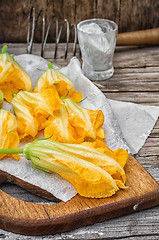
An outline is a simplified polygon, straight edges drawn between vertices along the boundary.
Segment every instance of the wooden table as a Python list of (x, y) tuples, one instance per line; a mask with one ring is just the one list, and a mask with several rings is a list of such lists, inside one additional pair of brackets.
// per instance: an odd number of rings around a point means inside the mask
[[(115, 73), (113, 77), (105, 81), (98, 82), (94, 82), (104, 93), (107, 97), (111, 99), (137, 103), (147, 105), (159, 106), (159, 47), (117, 47), (114, 58)], [(20, 240), (25, 239), (54, 239), (58, 240), (65, 239), (110, 239), (114, 240), (118, 239), (137, 240), (159, 239), (159, 206), (150, 209), (120, 217), (90, 226), (85, 227), (69, 232), (58, 234), (51, 236), (35, 237), (31, 237), (13, 234), (2, 230), (0, 230), (0, 239), (16, 239)], [(155, 126), (143, 147), (142, 148), (135, 157), (159, 183), (159, 122), (158, 120)], [(68, 64), (71, 57), (72, 57), (71, 46), (70, 47), (67, 59), (64, 59), (64, 44), (60, 45), (58, 50), (57, 59), (53, 60), (53, 54), (54, 46), (51, 44), (47, 44), (44, 57), (58, 66), (64, 66)], [(26, 192), (18, 187), (14, 187), (10, 185), (5, 185), (0, 188), (13, 196), (28, 201), (45, 201)], [(26, 53), (26, 44), (8, 44), (8, 52), (16, 55)], [(33, 50), (32, 54), (40, 55), (40, 44), (34, 44)], [(75, 55), (79, 58), (79, 52)]]

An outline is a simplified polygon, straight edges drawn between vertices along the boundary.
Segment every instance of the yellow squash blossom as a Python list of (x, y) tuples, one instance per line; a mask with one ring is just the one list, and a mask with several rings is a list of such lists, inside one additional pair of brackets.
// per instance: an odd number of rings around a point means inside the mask
[[(118, 189), (118, 188), (114, 180), (108, 172), (96, 165), (84, 159), (83, 156), (77, 157), (72, 153), (68, 153), (64, 150), (60, 150), (58, 147), (58, 143), (51, 140), (35, 140), (34, 142), (26, 145), (23, 152), (24, 152), (26, 158), (32, 161), (33, 165), (43, 169), (44, 170), (57, 173), (67, 180), (73, 184), (79, 194), (86, 197), (96, 198), (100, 198), (109, 197), (113, 195)], [(68, 148), (72, 148), (75, 144), (68, 145)], [(66, 145), (63, 143), (64, 147)], [(88, 153), (89, 153), (89, 148)]]
[(75, 130), (71, 125), (68, 120), (68, 114), (65, 105), (63, 105), (63, 107), (59, 109), (61, 110), (54, 111), (54, 117), (50, 116), (48, 120), (49, 122), (48, 126), (44, 129), (44, 134), (45, 138), (52, 137), (49, 139), (54, 140), (59, 142), (72, 143), (78, 143), (83, 141), (82, 137), (81, 139), (80, 137)]
[(53, 116), (53, 111), (61, 108), (62, 106), (61, 100), (55, 88), (50, 88), (42, 91), (38, 93), (29, 92), (25, 91), (21, 91), (13, 98), (12, 103), (18, 122), (18, 132), (20, 136), (20, 138), (24, 138), (26, 136), (30, 135), (34, 138), (37, 134), (38, 130), (45, 128), (48, 122), (48, 120), (49, 116)]
[[(17, 131), (17, 123), (16, 119), (14, 115), (8, 111), (3, 109), (1, 109), (0, 112), (0, 149), (11, 148), (17, 148), (19, 144), (19, 137)], [(11, 156), (18, 160), (19, 159), (19, 155), (17, 154), (9, 154), (9, 156)], [(6, 155), (4, 154), (2, 155), (0, 155), (0, 159), (4, 157)]]
[(32, 84), (31, 80), (29, 76), (20, 66), (16, 61), (14, 61), (12, 57), (6, 53), (1, 53), (0, 56), (0, 89), (3, 91), (4, 97), (8, 102), (11, 102), (14, 93), (18, 93), (21, 90), (26, 90), (28, 91), (32, 89)]
[(70, 124), (72, 125), (80, 137), (81, 138), (83, 138), (83, 142), (85, 140), (91, 141), (95, 141), (96, 139), (105, 140), (105, 136), (104, 131), (102, 128), (102, 127), (104, 120), (104, 116), (101, 110), (89, 110), (84, 108), (76, 103), (70, 99), (63, 99), (63, 103), (64, 103), (67, 110)]
[(34, 90), (36, 92), (55, 86), (60, 97), (62, 97), (66, 96), (77, 102), (78, 102), (82, 100), (82, 93), (80, 92), (76, 92), (76, 90), (73, 84), (70, 79), (69, 79), (57, 70), (53, 69), (48, 69), (50, 70), (45, 71), (39, 79), (38, 78), (37, 84)]
[[(58, 149), (57, 150), (65, 152), (72, 155), (90, 162), (100, 167), (106, 171), (113, 177), (116, 182), (118, 187), (125, 187), (124, 184), (126, 179), (124, 170), (123, 167), (111, 156), (110, 158), (109, 154), (103, 153), (94, 148), (91, 147), (91, 143), (85, 144), (86, 143), (80, 144), (66, 144), (56, 143), (54, 148)], [(128, 156), (128, 154), (125, 154), (127, 157), (125, 157), (124, 161), (127, 161)], [(124, 150), (123, 150), (126, 153), (128, 152)]]
[(17, 131), (20, 139), (21, 139), (27, 136), (32, 136), (33, 138), (37, 135), (38, 131), (38, 123), (37, 119), (33, 117), (29, 110), (23, 102), (19, 101), (18, 96), (17, 96), (13, 98), (12, 103), (14, 110), (14, 111), (16, 115), (18, 125), (17, 127)]
[(22, 149), (0, 149), (0, 154), (9, 153), (23, 153), (25, 157), (31, 161), (33, 166), (38, 169), (48, 172), (52, 172), (57, 173), (65, 179), (72, 183), (75, 188), (80, 195), (85, 197), (96, 198), (102, 198), (109, 197), (116, 193), (119, 188), (125, 188), (125, 173), (123, 169), (119, 163), (114, 159), (110, 157), (91, 147), (86, 146), (82, 144), (78, 144), (60, 143), (55, 141), (44, 139), (36, 139), (33, 143), (29, 143)]

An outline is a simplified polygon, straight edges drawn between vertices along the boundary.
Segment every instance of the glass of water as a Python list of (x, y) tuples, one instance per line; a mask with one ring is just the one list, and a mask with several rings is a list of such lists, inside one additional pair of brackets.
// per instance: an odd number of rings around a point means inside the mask
[(117, 32), (118, 28), (117, 24), (112, 21), (105, 19), (88, 19), (90, 20), (85, 20), (79, 23), (78, 23), (77, 27), (78, 33), (78, 39), (81, 52), (82, 56), (82, 69), (85, 76), (92, 80), (102, 80), (110, 78), (113, 74), (114, 73), (113, 60), (114, 52), (116, 44)]

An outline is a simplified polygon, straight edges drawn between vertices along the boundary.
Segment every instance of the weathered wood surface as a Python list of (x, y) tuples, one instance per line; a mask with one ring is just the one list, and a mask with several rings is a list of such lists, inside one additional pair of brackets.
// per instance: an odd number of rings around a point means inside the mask
[[(112, 1), (104, 0), (61, 0), (57, 1), (53, 0), (33, 0), (35, 1), (27, 0), (20, 1), (16, 0), (0, 0), (0, 42), (26, 42), (27, 31), (28, 17), (31, 7), (34, 6), (36, 10), (36, 17), (42, 8), (44, 9), (46, 17), (46, 26), (47, 26), (53, 14), (58, 18), (60, 24), (64, 19), (68, 19), (70, 23), (77, 23), (85, 19), (94, 18), (106, 18), (114, 21), (118, 24), (119, 28), (119, 32), (124, 32), (138, 30), (149, 29), (159, 27), (159, 1), (151, 0), (110, 0)], [(41, 40), (42, 21), (42, 17), (40, 16), (35, 37), (35, 41), (40, 42)], [(49, 42), (54, 41), (55, 37), (55, 23), (51, 28), (51, 32), (49, 35)], [(66, 30), (64, 28), (64, 33), (62, 39), (64, 42), (66, 34), (65, 34)]]
[[(139, 48), (135, 47), (128, 48), (117, 48), (114, 59), (115, 73), (113, 77), (106, 81), (95, 83), (105, 94), (109, 98), (118, 100), (129, 101), (136, 103), (159, 106), (159, 47)], [(159, 206), (151, 209), (132, 214), (86, 227), (81, 228), (76, 230), (52, 236), (36, 237), (37, 238), (17, 235), (0, 230), (0, 239), (58, 239), (56, 240), (65, 239), (121, 239), (136, 240), (159, 239)], [(149, 137), (144, 145), (137, 155), (136, 158), (158, 182), (159, 180), (159, 121), (158, 121)], [(67, 65), (71, 56), (71, 52), (65, 62), (63, 55), (64, 51), (64, 45), (60, 46), (57, 60), (53, 61), (50, 50), (53, 47), (48, 44), (45, 53), (45, 57), (60, 66)], [(19, 188), (14, 188), (11, 186), (4, 186), (1, 188), (15, 197), (19, 197), (24, 200), (35, 201), (35, 198), (30, 194)], [(26, 44), (8, 44), (9, 52), (14, 54), (25, 53), (26, 51)], [(38, 45), (34, 45), (33, 53), (40, 55), (39, 47)], [(40, 201), (38, 198), (36, 201)]]

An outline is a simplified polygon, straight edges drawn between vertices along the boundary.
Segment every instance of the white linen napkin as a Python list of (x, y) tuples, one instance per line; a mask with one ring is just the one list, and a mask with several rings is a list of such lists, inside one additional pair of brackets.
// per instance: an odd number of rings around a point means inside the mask
[[(73, 57), (70, 62), (69, 65), (61, 69), (61, 72), (71, 79), (77, 90), (83, 92), (83, 97), (88, 97), (80, 104), (89, 109), (100, 109), (103, 111), (105, 118), (103, 127), (106, 134), (106, 144), (113, 150), (121, 147), (128, 150), (130, 153), (134, 154), (138, 152), (145, 142), (158, 118), (159, 114), (159, 107), (148, 106), (144, 106), (136, 104), (117, 101), (107, 99), (101, 91), (87, 78), (83, 74), (81, 68), (80, 63), (76, 57)], [(72, 185), (56, 174), (48, 174), (32, 168), (31, 163), (22, 156), (19, 162), (8, 160), (0, 161), (0, 169), (9, 173), (23, 180), (50, 192), (56, 197), (64, 201), (67, 201), (76, 195), (76, 191)], [(15, 59), (30, 76), (33, 83), (34, 88), (37, 80), (43, 72), (38, 69), (48, 70), (47, 60), (34, 55), (24, 54), (23, 55), (15, 56)], [(5, 102), (3, 108), (12, 109), (12, 107)]]

